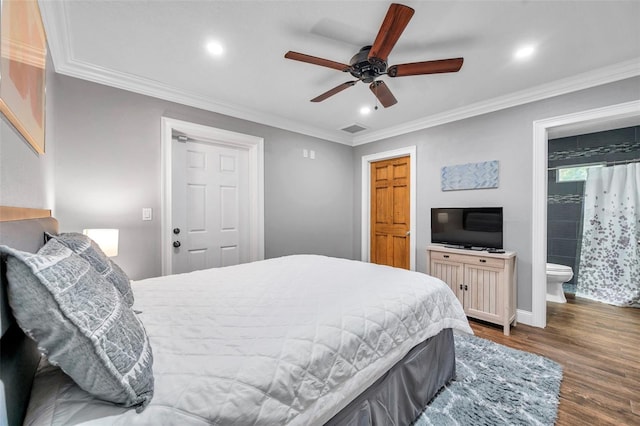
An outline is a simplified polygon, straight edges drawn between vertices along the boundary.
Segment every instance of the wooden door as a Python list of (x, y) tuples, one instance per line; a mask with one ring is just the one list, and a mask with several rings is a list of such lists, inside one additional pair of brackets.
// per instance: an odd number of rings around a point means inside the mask
[(173, 274), (208, 268), (232, 265), (249, 261), (249, 202), (248, 181), (249, 171), (247, 150), (234, 147), (193, 140), (182, 142), (176, 140), (172, 142), (173, 156), (172, 179), (172, 225), (174, 241), (172, 268)]
[(398, 158), (371, 163), (371, 212), (370, 259), (372, 263), (383, 264), (406, 269), (410, 268), (410, 162), (410, 156)]

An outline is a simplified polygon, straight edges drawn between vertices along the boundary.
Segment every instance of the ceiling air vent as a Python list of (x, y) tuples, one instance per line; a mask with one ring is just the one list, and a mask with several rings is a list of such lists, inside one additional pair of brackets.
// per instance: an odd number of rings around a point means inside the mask
[(341, 129), (341, 130), (349, 133), (354, 134), (361, 131), (366, 130), (366, 127), (364, 127), (358, 124), (353, 124), (351, 125), (350, 125)]

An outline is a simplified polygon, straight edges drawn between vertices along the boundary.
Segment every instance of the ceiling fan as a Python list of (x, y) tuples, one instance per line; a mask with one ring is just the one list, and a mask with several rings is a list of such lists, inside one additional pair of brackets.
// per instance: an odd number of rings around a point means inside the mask
[(312, 99), (311, 102), (320, 102), (354, 85), (359, 81), (370, 83), (369, 87), (376, 97), (385, 108), (390, 107), (398, 102), (386, 84), (377, 78), (383, 75), (394, 77), (454, 72), (459, 71), (463, 63), (463, 58), (457, 58), (408, 63), (395, 65), (388, 67), (387, 60), (388, 56), (412, 17), (415, 9), (399, 4), (391, 4), (372, 46), (364, 46), (351, 59), (349, 65), (301, 53), (290, 51), (285, 54), (285, 58), (309, 63), (334, 69), (344, 72), (349, 72), (356, 80), (348, 81)]

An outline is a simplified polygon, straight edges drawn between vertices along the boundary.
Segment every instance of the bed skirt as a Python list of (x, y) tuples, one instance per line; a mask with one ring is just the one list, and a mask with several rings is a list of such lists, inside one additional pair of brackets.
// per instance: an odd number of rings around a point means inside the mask
[(438, 334), (417, 345), (398, 363), (329, 421), (324, 426), (394, 425), (401, 426), (412, 424), (439, 390), (455, 376), (455, 363), (454, 340), (452, 329), (444, 329)]

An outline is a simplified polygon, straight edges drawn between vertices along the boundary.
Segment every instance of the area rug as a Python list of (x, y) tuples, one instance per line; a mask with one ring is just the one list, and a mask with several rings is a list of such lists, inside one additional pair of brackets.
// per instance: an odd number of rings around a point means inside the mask
[(562, 368), (558, 363), (541, 356), (517, 350), (471, 335), (455, 334), (456, 360), (456, 378), (451, 382), (434, 398), (414, 424), (415, 426), (480, 425), (553, 425), (556, 419), (560, 384), (562, 377)]

